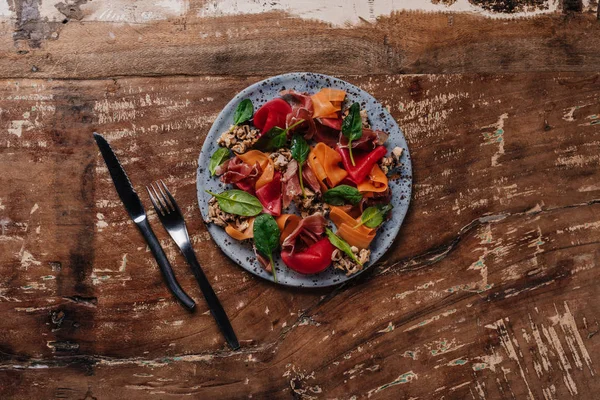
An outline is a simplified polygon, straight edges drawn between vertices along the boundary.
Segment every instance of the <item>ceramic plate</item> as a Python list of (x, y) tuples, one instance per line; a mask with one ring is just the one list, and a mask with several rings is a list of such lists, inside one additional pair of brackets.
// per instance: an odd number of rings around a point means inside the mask
[[(297, 91), (313, 93), (324, 87), (330, 87), (346, 90), (348, 101), (361, 103), (361, 109), (366, 108), (372, 128), (390, 133), (386, 146), (389, 152), (396, 146), (403, 148), (401, 178), (390, 181), (393, 209), (392, 218), (381, 226), (371, 246), (372, 253), (371, 260), (363, 271), (378, 261), (391, 246), (399, 231), (410, 202), (412, 175), (410, 157), (406, 141), (399, 127), (387, 110), (368, 93), (349, 83), (330, 76), (312, 73), (290, 73), (269, 78), (249, 86), (238, 94), (226, 105), (212, 125), (199, 156), (197, 175), (197, 189), (198, 201), (203, 218), (207, 219), (209, 195), (205, 191), (221, 192), (231, 186), (222, 184), (217, 177), (211, 177), (208, 167), (210, 157), (218, 147), (217, 140), (221, 133), (227, 130), (233, 121), (233, 114), (239, 102), (247, 98), (251, 99), (256, 110), (266, 102), (279, 96), (279, 92), (286, 89), (293, 89)], [(250, 244), (243, 244), (229, 237), (222, 228), (208, 223), (208, 231), (222, 251), (243, 268), (256, 275), (271, 281), (272, 275), (263, 270), (256, 259)], [(301, 287), (322, 287), (334, 285), (344, 282), (358, 275), (348, 277), (343, 272), (335, 270), (331, 267), (321, 273), (313, 275), (302, 275), (286, 267), (278, 256), (275, 259), (278, 283), (285, 285)]]

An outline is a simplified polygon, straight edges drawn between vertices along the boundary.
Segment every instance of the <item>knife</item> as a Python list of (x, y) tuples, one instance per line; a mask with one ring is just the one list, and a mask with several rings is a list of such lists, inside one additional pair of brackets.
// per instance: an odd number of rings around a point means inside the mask
[(170, 290), (183, 306), (189, 310), (194, 310), (196, 304), (193, 299), (188, 296), (180, 286), (175, 277), (171, 266), (159, 242), (150, 226), (144, 209), (139, 197), (133, 188), (127, 175), (107, 141), (102, 135), (94, 132), (93, 135), (110, 173), (117, 192), (125, 207), (128, 213), (141, 232), (157, 262)]

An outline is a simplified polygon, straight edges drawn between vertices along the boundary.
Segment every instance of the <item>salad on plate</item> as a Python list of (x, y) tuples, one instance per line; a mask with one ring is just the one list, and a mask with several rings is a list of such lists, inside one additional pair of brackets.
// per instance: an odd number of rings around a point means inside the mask
[(392, 210), (389, 180), (399, 177), (403, 148), (386, 148), (387, 132), (372, 129), (366, 112), (358, 102), (349, 102), (343, 89), (323, 88), (312, 94), (286, 90), (256, 110), (250, 99), (240, 101), (234, 113), (232, 124), (218, 139), (219, 148), (210, 156), (209, 169), (212, 176), (231, 187), (219, 193), (206, 191), (212, 196), (209, 201), (207, 222), (221, 226), (233, 240), (251, 243), (258, 263), (277, 280), (274, 258), (278, 253), (286, 267), (302, 274), (316, 274), (330, 267), (350, 275), (360, 272), (370, 261), (370, 245)]

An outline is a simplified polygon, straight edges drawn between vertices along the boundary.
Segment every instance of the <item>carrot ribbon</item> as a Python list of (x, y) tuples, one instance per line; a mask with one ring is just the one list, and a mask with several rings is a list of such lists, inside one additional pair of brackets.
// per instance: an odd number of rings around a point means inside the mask
[(359, 223), (358, 218), (354, 218), (347, 213), (340, 207), (332, 206), (330, 212), (329, 217), (336, 226), (337, 228), (337, 234), (349, 244), (360, 249), (364, 249), (368, 248), (370, 244), (375, 237), (376, 231), (363, 225), (357, 228), (354, 227)]
[(388, 179), (381, 169), (378, 164), (374, 164), (366, 180), (362, 182), (357, 185), (357, 189), (361, 192), (374, 192), (378, 193), (385, 192), (388, 187)]
[(247, 239), (253, 238), (253, 233), (254, 217), (249, 219), (249, 225), (245, 230), (240, 230), (231, 224), (227, 225), (225, 228), (226, 233), (234, 239), (241, 241)]
[(317, 143), (308, 155), (308, 162), (310, 167), (317, 178), (321, 182), (325, 182), (327, 186), (324, 188), (337, 186), (348, 174), (345, 170), (340, 167), (339, 164), (342, 160), (341, 155), (333, 149), (323, 143)]
[(311, 96), (314, 110), (313, 113), (313, 118), (338, 118), (337, 112), (341, 110), (341, 104), (344, 100), (346, 95), (345, 91), (337, 89), (327, 88), (323, 88), (322, 90)]

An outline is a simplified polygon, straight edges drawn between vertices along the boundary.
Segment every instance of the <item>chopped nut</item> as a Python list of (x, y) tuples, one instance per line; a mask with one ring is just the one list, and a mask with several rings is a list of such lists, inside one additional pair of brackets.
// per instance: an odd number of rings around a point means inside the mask
[(345, 253), (336, 248), (332, 254), (332, 260), (334, 268), (339, 269), (345, 271), (348, 276), (356, 273), (362, 270), (365, 263), (369, 262), (371, 250), (367, 249), (359, 249), (353, 246), (352, 249), (353, 253), (357, 254), (357, 257), (361, 264), (355, 262), (354, 260)]
[(364, 265), (366, 263), (369, 261), (371, 253), (371, 250), (369, 249), (361, 249), (358, 255), (359, 262)]
[(249, 227), (249, 218), (228, 213), (225, 212), (220, 208), (216, 198), (212, 197), (209, 201), (208, 217), (206, 221), (208, 223), (213, 223), (219, 226), (224, 228), (230, 224), (234, 226), (238, 230), (242, 231)]
[(228, 148), (239, 154), (243, 153), (253, 146), (256, 141), (258, 140), (260, 132), (256, 129), (251, 128), (249, 125), (243, 125), (239, 126), (231, 126), (229, 130), (221, 134), (217, 142), (220, 146)]
[(301, 214), (302, 218), (319, 213), (325, 217), (329, 211), (329, 207), (327, 204), (320, 200), (319, 196), (317, 195), (308, 188), (305, 187), (304, 191), (306, 196), (299, 195), (294, 198), (294, 201), (297, 207)]
[(368, 115), (366, 109), (361, 109), (360, 111), (360, 115), (362, 119), (362, 124), (363, 128), (371, 129), (371, 126), (369, 122)]
[(283, 171), (286, 169), (287, 165), (292, 158), (291, 153), (288, 149), (282, 148), (269, 154), (269, 156), (273, 161), (275, 170), (279, 170)]
[(400, 158), (402, 154), (403, 149), (399, 147), (395, 147), (392, 151), (392, 153), (390, 156), (384, 157), (379, 161), (379, 165), (384, 174), (388, 174), (388, 172), (398, 168), (400, 165)]
[(391, 156), (387, 156), (389, 157), (384, 157), (380, 160), (379, 165), (384, 174), (386, 174), (393, 168), (394, 162), (394, 158)]
[(288, 162), (284, 156), (280, 154), (274, 159), (274, 167), (276, 170), (280, 170), (288, 164)]
[(249, 225), (248, 219), (242, 219), (240, 218), (234, 225), (239, 231), (243, 231), (248, 228), (250, 224)]
[(394, 158), (399, 159), (401, 157), (403, 150), (401, 147), (396, 146), (392, 151), (392, 154)]

